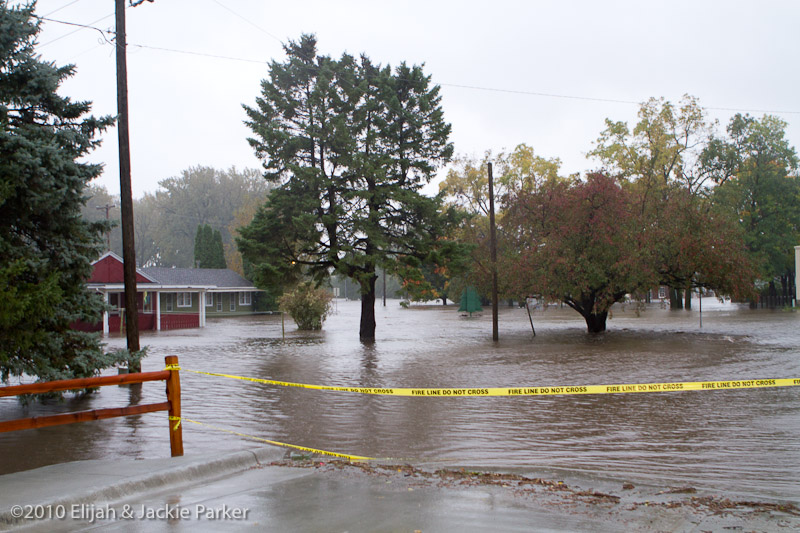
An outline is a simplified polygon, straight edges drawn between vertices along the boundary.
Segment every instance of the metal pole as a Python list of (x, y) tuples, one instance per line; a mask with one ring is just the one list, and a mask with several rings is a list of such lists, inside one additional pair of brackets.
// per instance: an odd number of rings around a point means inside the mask
[[(103, 206), (95, 206), (96, 209), (101, 210), (105, 210), (105, 217), (107, 221), (110, 220), (110, 209), (118, 207), (114, 204), (107, 204)], [(110, 236), (111, 230), (109, 229), (106, 233), (107, 246), (107, 250), (111, 252), (110, 243)]]
[(700, 328), (702, 328), (702, 288), (698, 289), (699, 309), (699, 317)]
[(489, 202), (490, 202), (489, 216), (490, 220), (490, 247), (491, 259), (492, 281), (492, 337), (493, 341), (499, 341), (498, 322), (498, 288), (497, 265), (496, 231), (494, 197), (494, 190), (492, 168), (492, 163), (488, 163)]
[(530, 323), (531, 325), (532, 331), (534, 338), (536, 335), (534, 325), (532, 319), (531, 313), (528, 301), (528, 299), (526, 296), (526, 307), (529, 318)]

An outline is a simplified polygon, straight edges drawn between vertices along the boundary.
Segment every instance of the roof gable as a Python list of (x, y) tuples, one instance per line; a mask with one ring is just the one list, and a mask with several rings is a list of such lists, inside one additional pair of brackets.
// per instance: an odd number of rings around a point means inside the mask
[[(112, 252), (108, 252), (93, 263), (93, 271), (87, 283), (103, 284), (124, 283), (124, 264), (122, 259)], [(137, 283), (154, 283), (155, 280), (144, 274), (137, 268), (136, 275), (136, 279)]]

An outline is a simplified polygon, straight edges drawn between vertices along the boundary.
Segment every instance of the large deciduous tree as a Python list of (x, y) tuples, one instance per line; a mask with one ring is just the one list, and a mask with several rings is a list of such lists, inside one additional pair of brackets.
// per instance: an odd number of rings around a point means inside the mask
[(357, 59), (345, 54), (339, 59), (317, 54), (316, 38), (306, 35), (286, 46), (287, 60), (270, 64), (269, 77), (262, 82), (262, 90), (253, 107), (244, 106), (254, 135), (249, 141), (263, 162), (265, 179), (278, 184), (249, 227), (242, 230), (238, 244), (245, 258), (253, 262), (260, 285), (276, 287), (306, 275), (320, 281), (335, 271), (358, 282), (361, 292), (360, 338), (367, 340), (375, 339), (374, 300), (378, 266), (395, 272), (435, 254), (440, 233), (440, 201), (421, 194), (421, 188), (431, 179), (439, 165), (451, 158), (450, 127), (444, 120), (438, 86), (433, 86), (421, 67), (402, 64), (395, 68), (373, 64), (365, 55)]
[(637, 230), (634, 206), (625, 190), (613, 179), (600, 174), (592, 174), (585, 181), (567, 180), (549, 182), (531, 191), (519, 191), (508, 199), (509, 210), (503, 222), (506, 232), (512, 235), (511, 255), (506, 255), (500, 263), (505, 277), (520, 296), (535, 295), (562, 300), (584, 318), (590, 333), (605, 332), (609, 307), (627, 294), (646, 286), (652, 281), (643, 234)]
[[(513, 193), (532, 192), (544, 184), (551, 184), (564, 180), (559, 174), (561, 162), (558, 158), (546, 158), (536, 154), (533, 148), (525, 144), (520, 144), (511, 151), (494, 155), (487, 151), (480, 160), (464, 156), (457, 158), (439, 188), (453, 207), (462, 213), (462, 222), (453, 235), (456, 239), (473, 244), (472, 252), (464, 261), (464, 268), (455, 271), (461, 279), (455, 281), (456, 290), (472, 284), (484, 295), (490, 293), (492, 285), (492, 266), (490, 262), (489, 231), (489, 216), (488, 163), (493, 163), (497, 217), (499, 224), (497, 235), (497, 244), (500, 257), (508, 257), (514, 248), (514, 229), (509, 233), (503, 225), (503, 217), (507, 207), (506, 203)], [(521, 295), (509, 282), (510, 278), (504, 275), (499, 278), (499, 292), (502, 297), (515, 298)]]
[[(752, 284), (752, 275), (740, 233), (730, 218), (709, 209), (697, 187), (707, 179), (689, 181), (686, 175), (705, 176), (710, 172), (687, 169), (677, 173), (671, 170), (682, 158), (657, 165), (644, 153), (661, 154), (658, 144), (636, 150), (624, 149), (629, 133), (617, 139), (616, 147), (608, 153), (619, 155), (618, 163), (608, 164), (616, 175), (592, 174), (582, 181), (578, 176), (559, 177), (559, 160), (536, 157), (531, 148), (522, 144), (509, 154), (487, 155), (483, 161), (460, 160), (442, 185), (442, 190), (469, 215), (461, 229), (461, 237), (476, 244), (470, 281), (486, 291), (490, 273), (485, 219), (486, 163), (493, 158), (501, 191), (498, 230), (498, 265), (501, 294), (510, 298), (534, 296), (563, 301), (582, 315), (590, 332), (605, 331), (609, 307), (629, 294), (643, 291), (661, 283), (688, 288), (711, 288), (727, 294), (743, 295)], [(638, 154), (636, 164), (619, 153)], [(623, 165), (641, 169), (637, 172), (621, 170)], [(654, 110), (649, 107), (644, 116), (652, 117)], [(702, 148), (692, 145), (693, 155)]]
[(793, 267), (794, 247), (798, 244), (800, 237), (800, 181), (798, 177), (798, 158), (795, 150), (785, 137), (786, 122), (774, 116), (766, 115), (760, 119), (746, 115), (736, 114), (727, 126), (728, 138), (717, 138), (710, 143), (704, 155), (706, 162), (718, 184), (713, 195), (714, 207), (731, 214), (739, 221), (746, 235), (746, 242), (757, 265), (762, 280), (769, 281), (784, 274)]
[(661, 204), (665, 216), (658, 222), (643, 223), (640, 213), (641, 200), (637, 192), (616, 179), (600, 174), (590, 174), (584, 182), (577, 179), (546, 182), (533, 190), (513, 193), (507, 200), (508, 209), (502, 225), (511, 242), (500, 262), (501, 272), (513, 290), (520, 296), (535, 295), (562, 300), (584, 317), (589, 332), (597, 333), (605, 331), (609, 307), (627, 295), (648, 289), (671, 276), (692, 288), (702, 287), (737, 296), (746, 294), (751, 287), (754, 273), (748, 261), (741, 233), (730, 219), (703, 208), (683, 189), (668, 196)]
[[(698, 208), (695, 202), (701, 202), (709, 193), (711, 170), (704, 164), (703, 151), (712, 137), (715, 123), (709, 121), (696, 98), (687, 95), (676, 105), (663, 99), (651, 98), (640, 106), (637, 123), (631, 131), (626, 123), (606, 120), (606, 128), (601, 134), (591, 155), (600, 159), (606, 172), (623, 180), (633, 195), (642, 227), (676, 227), (674, 221), (668, 218), (680, 212), (663, 208), (674, 200), (681, 204), (687, 197), (692, 203), (692, 213)], [(679, 291), (686, 290), (687, 296), (693, 284), (692, 273), (682, 269), (672, 271), (662, 267), (663, 276), (656, 282), (671, 287), (671, 301), (673, 310), (682, 307)], [(659, 240), (655, 242), (654, 252), (662, 256), (664, 267), (688, 262), (673, 255), (683, 251), (673, 239), (675, 232), (661, 232)]]
[(196, 166), (182, 171), (179, 175), (159, 181), (159, 189), (152, 194), (146, 194), (137, 202), (137, 244), (142, 243), (143, 256), (137, 248), (137, 259), (141, 265), (162, 266), (192, 267), (194, 262), (194, 242), (197, 226), (207, 224), (220, 232), (224, 246), (233, 244), (233, 238), (230, 232), (237, 210), (249, 202), (264, 202), (269, 186), (255, 169), (240, 170), (233, 167), (224, 171), (212, 167)]
[(0, 373), (3, 380), (24, 374), (47, 380), (88, 376), (118, 361), (117, 357), (102, 353), (97, 335), (72, 330), (69, 325), (75, 321), (97, 322), (103, 309), (102, 298), (87, 292), (84, 284), (92, 271), (91, 262), (98, 256), (103, 245), (102, 235), (107, 226), (104, 221), (91, 223), (81, 217), (88, 182), (100, 174), (101, 167), (80, 160), (98, 144), (96, 136), (112, 123), (112, 119), (89, 117), (90, 103), (76, 102), (57, 94), (60, 84), (75, 72), (72, 66), (59, 67), (43, 61), (35, 54), (34, 47), (40, 24), (32, 20), (33, 5), (10, 7), (6, 1), (0, 0)]

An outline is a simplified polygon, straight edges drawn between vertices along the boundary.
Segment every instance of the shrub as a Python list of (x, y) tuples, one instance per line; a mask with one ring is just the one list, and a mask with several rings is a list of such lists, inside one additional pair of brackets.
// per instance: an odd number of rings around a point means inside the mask
[(332, 297), (328, 291), (316, 287), (310, 282), (302, 282), (292, 290), (283, 294), (279, 301), (281, 310), (287, 312), (296, 323), (299, 330), (320, 330), (330, 311)]

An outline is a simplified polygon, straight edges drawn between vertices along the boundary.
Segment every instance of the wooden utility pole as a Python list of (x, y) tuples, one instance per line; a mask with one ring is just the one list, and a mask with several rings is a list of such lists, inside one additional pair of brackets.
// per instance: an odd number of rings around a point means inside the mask
[[(110, 209), (118, 207), (114, 204), (107, 204), (103, 206), (95, 206), (96, 209), (101, 210), (105, 210), (105, 217), (108, 222), (110, 219)], [(107, 246), (107, 250), (111, 252), (110, 241), (110, 236), (111, 230), (109, 229), (106, 233)]]
[(494, 194), (492, 167), (492, 163), (488, 163), (489, 204), (490, 232), (490, 247), (491, 259), (492, 281), (492, 337), (493, 341), (499, 341), (498, 320), (498, 285), (497, 262), (496, 230), (495, 217)]
[[(126, 43), (125, 22), (125, 0), (115, 0), (116, 26), (116, 50), (118, 115), (117, 124), (119, 144), (119, 158), (121, 209), (121, 221), (123, 252), (125, 297), (125, 314), (127, 338), (127, 347), (130, 352), (136, 352), (140, 350), (139, 338), (134, 231), (133, 205), (132, 198), (127, 83)], [(140, 372), (140, 364), (128, 370), (132, 372)]]

